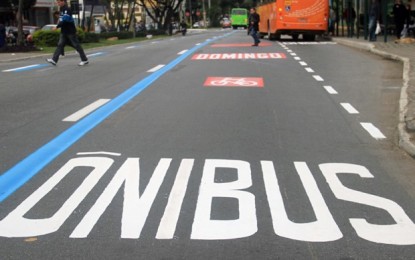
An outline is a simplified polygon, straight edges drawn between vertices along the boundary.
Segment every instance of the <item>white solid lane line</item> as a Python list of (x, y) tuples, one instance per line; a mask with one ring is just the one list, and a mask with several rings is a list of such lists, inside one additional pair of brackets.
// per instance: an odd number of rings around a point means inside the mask
[(378, 139), (384, 139), (386, 138), (380, 130), (371, 123), (361, 122), (363, 123), (360, 123), (362, 126), (373, 138)]
[(62, 120), (62, 121), (69, 122), (75, 122), (82, 118), (90, 113), (103, 105), (109, 101), (111, 100), (109, 99), (100, 99), (87, 106), (73, 114), (69, 116)]

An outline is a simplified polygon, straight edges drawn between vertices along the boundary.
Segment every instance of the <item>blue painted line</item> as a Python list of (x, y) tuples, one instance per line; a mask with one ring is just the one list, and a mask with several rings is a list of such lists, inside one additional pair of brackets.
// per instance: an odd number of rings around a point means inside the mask
[(19, 72), (32, 70), (42, 68), (48, 66), (48, 64), (34, 64), (36, 65), (32, 65), (24, 67), (16, 68), (7, 70), (3, 70), (3, 72)]
[(89, 58), (99, 56), (101, 56), (105, 54), (105, 52), (96, 52), (98, 53), (93, 53), (86, 56)]
[[(201, 44), (194, 47), (175, 59), (159, 70), (151, 74), (128, 89), (112, 100), (72, 126), (43, 146), (31, 154), (0, 176), (0, 203), (28, 181), (52, 161), (86, 134), (120, 108), (143, 91), (159, 78), (174, 67), (199, 49), (207, 45), (214, 40), (208, 40)], [(223, 38), (233, 33), (232, 32), (215, 39)]]

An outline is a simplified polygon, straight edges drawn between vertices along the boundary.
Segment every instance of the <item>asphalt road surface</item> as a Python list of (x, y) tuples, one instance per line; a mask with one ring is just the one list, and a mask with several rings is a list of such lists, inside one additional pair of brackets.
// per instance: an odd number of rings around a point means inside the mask
[(398, 63), (329, 42), (262, 41), (259, 47), (250, 47), (253, 41), (244, 31), (211, 30), (201, 33), (87, 51), (91, 64), (78, 68), (79, 57), (70, 50), (55, 68), (40, 58), (0, 65), (0, 259), (358, 259), (415, 259), (415, 162), (396, 146), (397, 113), (402, 69)]

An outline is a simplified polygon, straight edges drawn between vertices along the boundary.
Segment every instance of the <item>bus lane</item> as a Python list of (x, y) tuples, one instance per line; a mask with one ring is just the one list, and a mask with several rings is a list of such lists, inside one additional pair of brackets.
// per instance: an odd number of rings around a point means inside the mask
[[(238, 33), (220, 40), (221, 47), (208, 44), (172, 68), (141, 95), (135, 98), (96, 128), (93, 132), (66, 150), (59, 159), (46, 168), (50, 176), (41, 186), (35, 187), (21, 203), (3, 213), (0, 223), (0, 240), (35, 237), (50, 243), (65, 241), (70, 249), (86, 252), (90, 246), (102, 247), (106, 240), (111, 242), (107, 249), (102, 249), (101, 257), (113, 247), (120, 248), (135, 241), (131, 252), (138, 253), (144, 251), (147, 258), (190, 258), (194, 253), (203, 258), (212, 257), (217, 250), (223, 258), (246, 258), (272, 256), (287, 257), (300, 253), (304, 258), (346, 256), (359, 257), (358, 244), (364, 244), (366, 255), (370, 251), (375, 257), (390, 256), (404, 252), (409, 254), (413, 250), (415, 227), (413, 221), (414, 209), (410, 207), (410, 198), (388, 176), (379, 160), (386, 160), (387, 153), (372, 140), (363, 142), (371, 144), (369, 150), (360, 144), (366, 136), (344, 120), (344, 113), (323, 91), (326, 75), (314, 67), (313, 72), (305, 70), (296, 58), (276, 42), (257, 48), (242, 45), (251, 39)], [(259, 247), (264, 248), (262, 252), (254, 251)], [(83, 240), (85, 245), (79, 245), (78, 240)], [(175, 251), (174, 256), (166, 248)]]

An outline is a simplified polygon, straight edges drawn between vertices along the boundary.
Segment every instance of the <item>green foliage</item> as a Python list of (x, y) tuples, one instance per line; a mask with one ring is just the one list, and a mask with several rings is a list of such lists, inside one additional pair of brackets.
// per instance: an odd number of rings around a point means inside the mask
[[(57, 46), (57, 45), (59, 41), (60, 33), (60, 29), (54, 31), (53, 30), (49, 31), (40, 30), (36, 31), (33, 35), (33, 38), (35, 46), (40, 47), (45, 47), (43, 46), (50, 47)], [(77, 35), (80, 42), (84, 42), (85, 38), (85, 33), (82, 29), (78, 27), (77, 30)]]
[(120, 32), (108, 32), (100, 33), (99, 36), (100, 38), (105, 39), (114, 37), (118, 37), (118, 39), (128, 39), (133, 38), (133, 32), (126, 31), (122, 31)]
[(59, 30), (53, 31), (48, 31), (38, 30), (33, 34), (33, 38), (35, 46), (40, 47), (46, 46), (53, 47), (51, 46), (56, 46), (59, 40), (60, 32)]
[(86, 43), (90, 43), (94, 42), (96, 43), (100, 41), (100, 35), (95, 33), (87, 32), (86, 31), (84, 41), (82, 42)]

